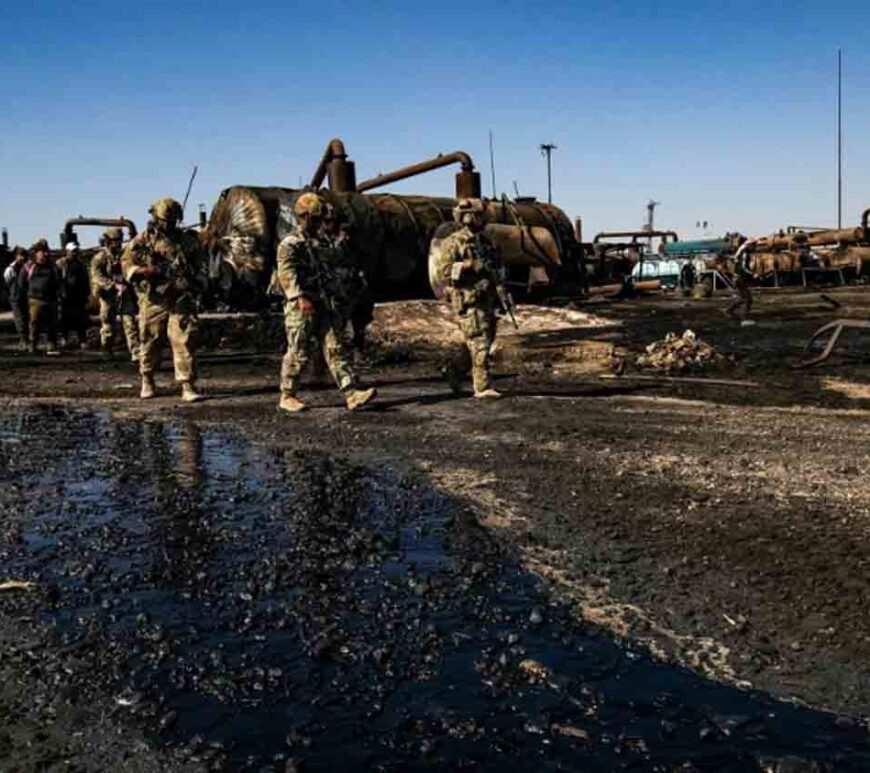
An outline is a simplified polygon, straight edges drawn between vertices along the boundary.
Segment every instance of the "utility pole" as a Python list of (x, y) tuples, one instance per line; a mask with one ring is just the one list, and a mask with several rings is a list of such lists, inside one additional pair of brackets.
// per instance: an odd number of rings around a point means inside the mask
[[(647, 202), (647, 219), (646, 230), (651, 233), (654, 229), (654, 212), (656, 207), (662, 203), (651, 199)], [(652, 252), (652, 235), (648, 239), (648, 252)]]
[(489, 132), (489, 147), (491, 171), (491, 183), (492, 187), (491, 194), (493, 201), (496, 197), (496, 181), (494, 157), (494, 152), (493, 133), (491, 129)]
[(542, 153), (546, 158), (547, 166), (548, 203), (552, 203), (552, 162), (551, 157), (553, 149), (554, 151), (558, 147), (551, 143), (543, 143), (539, 146)]
[(837, 137), (838, 161), (837, 186), (838, 208), (838, 229), (842, 229), (843, 191), (842, 160), (842, 51), (838, 48), (837, 57), (837, 118), (838, 122)]

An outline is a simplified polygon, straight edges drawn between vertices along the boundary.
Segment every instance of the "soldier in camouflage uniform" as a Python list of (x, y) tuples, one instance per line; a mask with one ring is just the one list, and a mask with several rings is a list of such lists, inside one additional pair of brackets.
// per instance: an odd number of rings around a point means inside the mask
[(285, 301), (284, 305), (287, 351), (282, 361), (280, 409), (290, 412), (302, 411), (306, 406), (297, 396), (300, 377), (310, 360), (314, 347), (320, 348), (335, 382), (344, 395), (348, 409), (353, 410), (371, 401), (376, 395), (375, 389), (361, 389), (352, 365), (346, 335), (349, 318), (361, 280), (358, 268), (350, 258), (350, 253), (339, 245), (324, 229), (323, 222), (326, 212), (325, 202), (317, 194), (309, 192), (299, 196), (294, 207), (297, 223), (289, 235), (282, 240), (278, 248), (276, 273)]
[(341, 256), (341, 262), (359, 267), (349, 288), (351, 297), (348, 309), (344, 315), (350, 320), (352, 332), (352, 351), (361, 357), (364, 352), (366, 328), (373, 320), (375, 303), (352, 244), (351, 224), (344, 220), (334, 207), (327, 206), (324, 226), (327, 233), (334, 241), (338, 249), (346, 253)]
[(134, 290), (124, 278), (121, 266), (122, 248), (122, 231), (117, 228), (111, 228), (105, 231), (101, 239), (102, 248), (94, 257), (90, 265), (91, 283), (99, 299), (100, 338), (103, 351), (111, 355), (116, 334), (117, 322), (119, 317), (132, 361), (137, 362), (139, 352), (138, 311)]
[(167, 336), (172, 350), (176, 380), (182, 387), (182, 400), (193, 403), (203, 398), (196, 390), (195, 336), (197, 331), (197, 302), (206, 285), (205, 264), (196, 235), (179, 229), (178, 225), (183, 215), (181, 205), (170, 197), (155, 202), (149, 210), (152, 218), (145, 230), (128, 243), (122, 257), (122, 276), (135, 288), (138, 300), (140, 348), (139, 363), (142, 380), (141, 397), (147, 399), (155, 396), (154, 373), (160, 362), (162, 339)]
[[(471, 357), (474, 396), (478, 398), (498, 398), (502, 395), (492, 387), (490, 370), (491, 364), (491, 350), (495, 339), (497, 323), (497, 310), (504, 310), (501, 295), (504, 291), (504, 269), (498, 250), (484, 232), (484, 203), (478, 199), (461, 199), (454, 210), (454, 219), (463, 226), (445, 238), (441, 246), (440, 261), (437, 270), (443, 281)], [(454, 368), (450, 365), (451, 385), (455, 382)]]

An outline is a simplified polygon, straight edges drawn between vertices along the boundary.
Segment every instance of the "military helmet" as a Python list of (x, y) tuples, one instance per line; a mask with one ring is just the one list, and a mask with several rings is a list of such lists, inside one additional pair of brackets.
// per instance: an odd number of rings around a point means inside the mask
[(301, 217), (303, 215), (307, 215), (311, 217), (323, 217), (326, 213), (326, 208), (325, 203), (319, 195), (313, 192), (305, 192), (298, 197), (294, 206), (294, 212), (297, 217)]
[(148, 211), (156, 220), (181, 220), (183, 217), (183, 210), (181, 204), (169, 197), (156, 200), (151, 206)]
[(119, 242), (123, 240), (123, 235), (121, 229), (113, 227), (106, 230), (102, 236), (102, 242), (105, 244), (111, 242)]
[(463, 218), (467, 215), (473, 215), (477, 219), (481, 219), (486, 209), (483, 199), (469, 198), (463, 198), (458, 200), (456, 205), (453, 210), (454, 219), (458, 222), (462, 222)]

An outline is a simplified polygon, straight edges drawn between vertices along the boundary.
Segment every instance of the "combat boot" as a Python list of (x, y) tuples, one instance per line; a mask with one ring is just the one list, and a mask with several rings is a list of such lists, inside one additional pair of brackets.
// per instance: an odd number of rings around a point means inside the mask
[(295, 396), (286, 392), (282, 394), (280, 399), (278, 409), (291, 413), (301, 412), (307, 408), (306, 404)]
[(482, 399), (499, 399), (502, 397), (502, 393), (491, 387), (486, 389), (474, 392), (474, 397)]
[(376, 397), (377, 393), (376, 388), (361, 389), (353, 388), (345, 392), (346, 405), (349, 410), (353, 411), (358, 409), (369, 403)]
[(153, 375), (142, 375), (142, 384), (140, 394), (141, 399), (150, 399), (155, 397), (156, 393), (156, 389)]
[(204, 398), (201, 393), (197, 392), (192, 382), (181, 382), (182, 396), (182, 400), (185, 402), (198, 402), (203, 400)]
[(462, 388), (459, 374), (456, 367), (451, 362), (441, 368), (441, 374), (449, 386), (449, 387), (454, 395), (460, 395), (462, 392)]

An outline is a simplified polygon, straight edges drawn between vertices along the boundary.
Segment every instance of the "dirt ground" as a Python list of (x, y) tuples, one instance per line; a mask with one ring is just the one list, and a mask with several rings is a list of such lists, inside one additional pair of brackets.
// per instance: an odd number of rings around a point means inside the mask
[[(180, 405), (165, 371), (160, 398), (142, 404), (132, 363), (82, 351), (55, 358), (14, 353), (10, 334), (0, 338), (0, 464), (7, 482), (0, 496), (0, 578), (30, 581), (32, 589), (0, 591), (1, 693), (0, 768), (7, 770), (308, 770), (503, 769), (506, 758), (523, 770), (870, 770), (870, 486), (870, 380), (860, 352), (870, 353), (870, 335), (852, 335), (829, 364), (795, 371), (808, 336), (836, 317), (870, 318), (870, 290), (826, 290), (836, 307), (815, 291), (760, 292), (748, 326), (723, 315), (727, 299), (695, 300), (663, 295), (561, 308), (521, 307), (519, 332), (502, 324), (497, 369), (505, 400), (484, 403), (452, 394), (437, 373), (454, 334), (448, 315), (435, 303), (411, 302), (378, 307), (364, 375), (380, 392), (372, 408), (348, 415), (335, 389), (315, 382), (305, 394), (313, 410), (291, 417), (276, 412), (277, 352), (236, 350), (204, 353), (201, 384), (210, 399), (199, 405)], [(690, 327), (724, 357), (690, 381), (660, 380), (632, 363), (649, 343)]]

